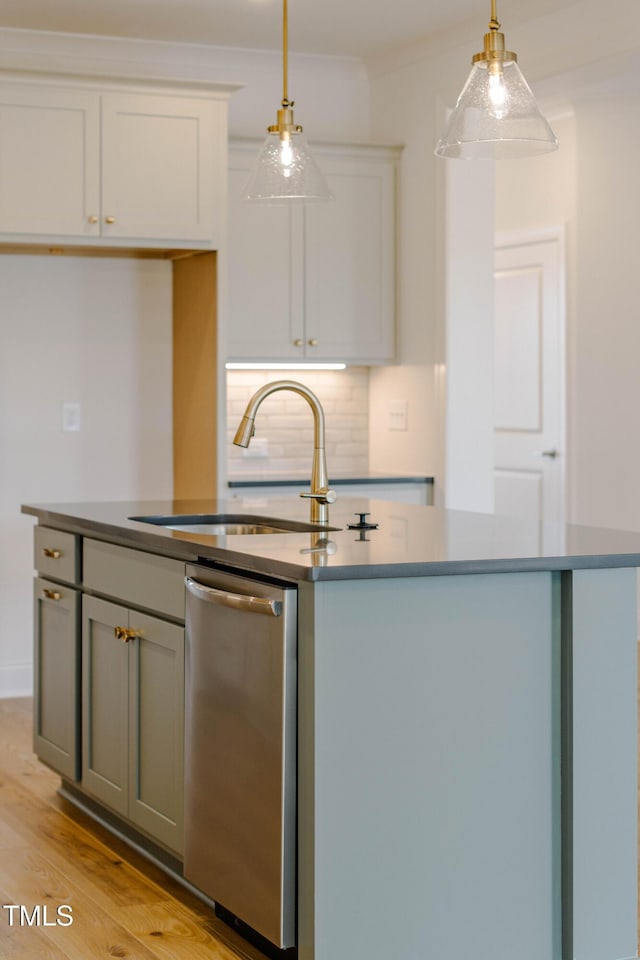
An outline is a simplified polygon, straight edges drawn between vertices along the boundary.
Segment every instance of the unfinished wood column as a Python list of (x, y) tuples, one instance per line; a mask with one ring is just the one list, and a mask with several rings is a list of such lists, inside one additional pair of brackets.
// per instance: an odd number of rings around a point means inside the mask
[(217, 316), (216, 252), (204, 252), (173, 260), (173, 445), (174, 499), (212, 498), (216, 496), (216, 464)]

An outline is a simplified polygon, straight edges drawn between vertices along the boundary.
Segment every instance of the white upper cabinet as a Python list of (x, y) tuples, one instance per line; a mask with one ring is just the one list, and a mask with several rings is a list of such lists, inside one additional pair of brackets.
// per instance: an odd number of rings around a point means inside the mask
[(93, 240), (112, 245), (158, 246), (172, 244), (210, 248), (220, 245), (225, 227), (226, 179), (226, 96), (219, 99), (205, 93), (190, 95), (161, 90), (79, 88), (72, 84), (19, 83), (0, 78), (0, 239), (37, 242), (44, 236), (80, 242)]
[(37, 234), (92, 235), (96, 228), (90, 228), (89, 217), (100, 213), (100, 127), (99, 104), (94, 94), (71, 90), (6, 84), (0, 81), (0, 233)]
[(313, 147), (335, 199), (325, 203), (264, 205), (241, 200), (242, 192), (260, 145), (236, 140), (231, 144), (229, 172), (229, 308), (228, 357), (232, 360), (260, 361), (265, 360), (340, 360), (370, 365), (392, 361), (394, 353), (395, 204), (395, 170), (399, 151), (395, 148), (356, 146)]
[(150, 237), (207, 241), (214, 231), (215, 115), (212, 103), (197, 99), (119, 94), (102, 96), (102, 229), (104, 236), (133, 237)]

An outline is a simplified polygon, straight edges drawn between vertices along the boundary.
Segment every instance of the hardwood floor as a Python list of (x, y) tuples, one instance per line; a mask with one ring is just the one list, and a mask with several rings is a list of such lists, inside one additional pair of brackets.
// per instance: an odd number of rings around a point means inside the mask
[[(0, 960), (101, 960), (115, 957), (141, 960), (264, 960), (263, 956), (214, 916), (207, 905), (57, 794), (59, 778), (37, 760), (31, 749), (31, 699), (0, 700), (0, 907)], [(24, 905), (31, 915), (35, 906), (46, 907), (47, 925), (19, 925), (19, 910), (6, 910), (8, 904)], [(57, 908), (65, 903), (72, 907), (73, 923), (65, 926), (56, 924)]]

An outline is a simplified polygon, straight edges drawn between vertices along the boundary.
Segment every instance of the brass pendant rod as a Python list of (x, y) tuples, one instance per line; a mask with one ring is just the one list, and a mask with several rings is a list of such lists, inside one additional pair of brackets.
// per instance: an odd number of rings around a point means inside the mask
[(283, 0), (283, 97), (282, 104), (285, 108), (289, 105), (288, 96), (288, 5), (287, 0)]
[(495, 30), (500, 30), (500, 25), (497, 18), (497, 0), (491, 0), (491, 10), (490, 29)]

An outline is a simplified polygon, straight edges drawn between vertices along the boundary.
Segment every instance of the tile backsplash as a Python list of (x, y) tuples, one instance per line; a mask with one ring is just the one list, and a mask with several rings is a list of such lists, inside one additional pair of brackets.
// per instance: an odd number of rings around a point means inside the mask
[[(281, 379), (297, 380), (317, 394), (325, 412), (326, 450), (329, 475), (360, 473), (368, 469), (368, 425), (369, 370), (364, 367), (352, 367), (342, 371), (227, 371), (228, 472), (231, 478), (258, 477), (266, 473), (306, 475), (310, 472), (313, 452), (313, 415), (307, 401), (290, 391), (279, 391), (268, 397), (261, 405), (256, 420), (255, 438), (247, 451), (233, 445), (233, 436), (250, 397), (262, 384)], [(257, 457), (249, 455), (259, 447), (254, 441), (261, 438), (267, 448), (267, 456)]]

